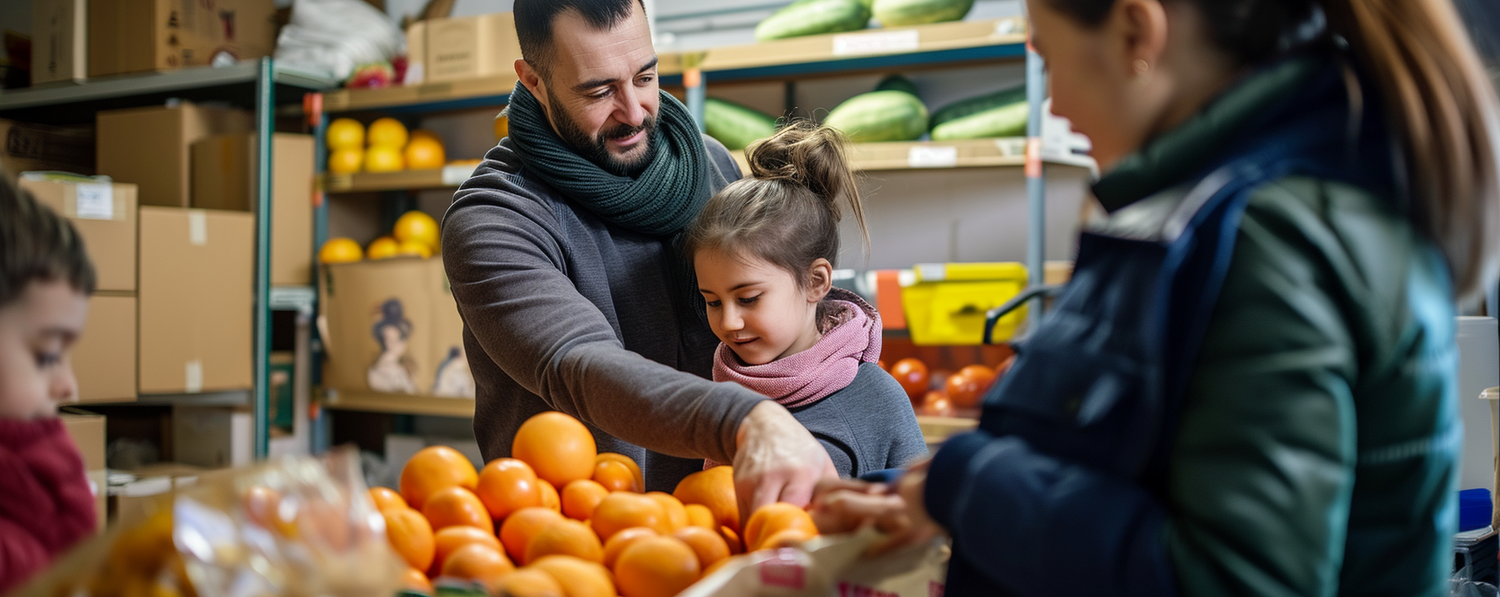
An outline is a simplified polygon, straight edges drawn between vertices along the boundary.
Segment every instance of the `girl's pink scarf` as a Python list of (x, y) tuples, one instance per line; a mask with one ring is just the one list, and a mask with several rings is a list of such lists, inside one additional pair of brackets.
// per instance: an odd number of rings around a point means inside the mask
[[(831, 314), (820, 325), (824, 335), (814, 346), (796, 354), (761, 365), (745, 365), (727, 345), (722, 343), (717, 347), (712, 378), (717, 382), (735, 382), (770, 398), (790, 409), (813, 404), (852, 383), (862, 363), (879, 361), (882, 342), (882, 324), (878, 312), (858, 295), (844, 289), (834, 288), (825, 300), (832, 303)], [(719, 464), (712, 461), (705, 461), (705, 470)]]

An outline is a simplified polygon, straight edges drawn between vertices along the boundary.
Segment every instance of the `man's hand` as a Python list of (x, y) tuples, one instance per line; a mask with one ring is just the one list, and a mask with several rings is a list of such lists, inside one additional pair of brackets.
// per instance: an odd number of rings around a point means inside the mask
[(742, 521), (747, 520), (757, 507), (780, 501), (803, 507), (809, 505), (815, 485), (822, 479), (838, 479), (838, 473), (822, 445), (781, 405), (769, 400), (759, 403), (740, 424), (737, 435), (737, 452), (733, 462), (735, 487)]

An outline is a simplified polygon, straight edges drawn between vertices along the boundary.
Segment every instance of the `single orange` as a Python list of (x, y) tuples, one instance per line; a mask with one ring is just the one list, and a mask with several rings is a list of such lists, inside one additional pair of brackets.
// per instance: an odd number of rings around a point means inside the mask
[(540, 570), (549, 574), (562, 587), (566, 597), (613, 597), (617, 595), (611, 573), (601, 564), (565, 555), (554, 555), (543, 557), (529, 564), (526, 568)]
[(639, 492), (643, 490), (637, 485), (634, 473), (623, 463), (612, 460), (596, 461), (591, 479), (610, 491), (622, 491)]
[(523, 508), (542, 506), (542, 496), (538, 478), (530, 466), (520, 460), (509, 458), (501, 458), (489, 462), (479, 473), (476, 493), (484, 504), (493, 520), (502, 520), (514, 512)]
[(745, 546), (739, 535), (732, 529), (726, 526), (721, 526), (718, 530), (722, 538), (724, 538), (730, 550), (731, 555), (738, 555), (745, 552)]
[(599, 462), (610, 461), (619, 462), (627, 467), (634, 475), (638, 492), (645, 492), (645, 485), (643, 473), (638, 464), (631, 458), (622, 454), (614, 453), (599, 453), (596, 457), (595, 462), (596, 468)]
[(247, 489), (243, 497), (243, 507), (248, 519), (254, 524), (289, 538), (296, 538), (298, 534), (296, 521), (287, 519), (280, 510), (281, 493), (260, 484)]
[(948, 377), (944, 385), (944, 392), (950, 401), (952, 406), (960, 408), (973, 408), (980, 403), (985, 387), (981, 384), (981, 380), (966, 372), (967, 368)]
[(413, 568), (409, 568), (402, 574), (402, 588), (409, 590), (416, 591), (429, 595), (433, 595), (435, 591), (433, 586), (425, 573)]
[(973, 379), (979, 384), (981, 393), (987, 391), (992, 384), (997, 380), (998, 374), (996, 370), (981, 364), (974, 364), (962, 368), (958, 373), (960, 375), (965, 375)]
[(747, 522), (744, 537), (745, 546), (748, 551), (756, 551), (763, 548), (762, 544), (771, 536), (786, 530), (800, 531), (809, 538), (817, 535), (818, 531), (811, 517), (804, 509), (788, 503), (778, 502), (758, 508)]
[(682, 541), (691, 547), (698, 557), (700, 566), (705, 569), (714, 564), (731, 556), (727, 543), (717, 532), (699, 527), (688, 526), (677, 530), (672, 536)]
[(815, 535), (810, 534), (800, 529), (784, 529), (762, 539), (756, 550), (777, 549), (787, 547), (798, 547), (803, 543), (812, 539)]
[(450, 526), (436, 532), (434, 537), (435, 547), (435, 553), (432, 565), (428, 571), (434, 576), (440, 573), (443, 565), (448, 556), (458, 549), (471, 544), (478, 544), (487, 546), (497, 550), (502, 550), (501, 542), (491, 533), (472, 526)]
[(565, 486), (568, 482), (591, 477), (597, 452), (596, 442), (589, 429), (576, 419), (561, 412), (549, 411), (532, 416), (518, 430), (513, 441), (512, 452), (513, 456), (528, 463), (536, 472), (538, 476), (556, 487)]
[(665, 532), (673, 532), (684, 527), (688, 526), (688, 516), (683, 503), (673, 496), (664, 492), (648, 492), (646, 496), (654, 500), (661, 506), (666, 517), (666, 525)]
[(631, 545), (621, 554), (614, 570), (617, 585), (624, 597), (673, 597), (699, 580), (701, 570), (697, 555), (687, 544), (673, 537), (650, 537), (638, 541)]
[(930, 378), (928, 367), (923, 361), (913, 358), (908, 358), (897, 361), (889, 371), (902, 387), (911, 401), (915, 403), (928, 391)]
[(339, 118), (332, 121), (325, 130), (325, 143), (328, 148), (333, 150), (346, 149), (360, 149), (364, 146), (365, 130), (363, 125), (356, 120), (348, 118)]
[(357, 242), (351, 239), (337, 236), (326, 241), (319, 251), (319, 262), (327, 264), (336, 263), (348, 263), (361, 261), (364, 257), (364, 251)]
[(705, 506), (712, 512), (717, 523), (721, 526), (727, 526), (738, 531), (741, 525), (733, 478), (733, 469), (728, 466), (720, 466), (686, 476), (678, 485), (672, 494), (685, 504), (697, 504)]
[(508, 597), (570, 597), (565, 594), (562, 585), (544, 570), (527, 568), (511, 573), (499, 581), (491, 592), (496, 595)]
[(561, 513), (561, 503), (559, 493), (553, 485), (545, 481), (539, 479), (538, 487), (541, 495), (542, 507), (550, 509), (555, 512)]
[(688, 518), (688, 522), (689, 526), (697, 526), (716, 531), (719, 525), (715, 521), (713, 513), (709, 508), (700, 504), (686, 504), (684, 508)]
[(440, 490), (452, 487), (462, 487), (471, 491), (477, 487), (478, 474), (469, 460), (456, 450), (445, 446), (431, 446), (418, 451), (407, 463), (403, 469), (400, 479), (400, 493), (410, 507), (421, 510), (428, 496)]
[(603, 562), (603, 548), (597, 535), (585, 524), (577, 521), (567, 520), (546, 527), (531, 540), (527, 547), (524, 560), (526, 564), (549, 555), (568, 555), (594, 562)]
[(563, 489), (560, 496), (562, 511), (567, 517), (577, 520), (588, 520), (601, 501), (610, 493), (605, 487), (592, 480), (584, 479), (570, 482)]
[(615, 533), (628, 528), (641, 526), (651, 528), (661, 533), (670, 532), (664, 510), (656, 500), (641, 494), (626, 492), (613, 492), (603, 499), (593, 513), (591, 520), (594, 530), (602, 539), (607, 540)]
[(386, 524), (387, 538), (392, 548), (413, 568), (420, 570), (428, 570), (435, 555), (434, 534), (428, 521), (419, 513), (409, 508), (392, 508), (381, 512)]
[(534, 507), (521, 509), (505, 519), (501, 525), (499, 537), (507, 553), (516, 561), (524, 561), (527, 546), (536, 535), (551, 525), (565, 520), (561, 514), (546, 508)]
[(469, 544), (457, 549), (446, 558), (441, 570), (441, 576), (473, 581), (482, 583), (493, 592), (501, 580), (515, 572), (514, 564), (501, 552), (487, 545), (479, 544)]
[(944, 391), (930, 391), (924, 396), (922, 407), (918, 410), (919, 414), (934, 416), (947, 417), (953, 415), (954, 402), (950, 399), (948, 394)]
[(403, 152), (407, 168), (414, 170), (425, 169), (441, 169), (446, 162), (445, 152), (442, 142), (431, 136), (414, 136), (407, 144)]
[(618, 531), (604, 543), (604, 555), (603, 564), (607, 567), (613, 569), (620, 554), (634, 542), (644, 538), (662, 536), (656, 530), (646, 527), (634, 527)]
[(411, 210), (402, 214), (392, 227), (392, 236), (400, 243), (415, 242), (433, 248), (440, 247), (440, 238), (441, 232), (439, 223), (431, 215), (419, 210)]
[(493, 522), (483, 502), (470, 490), (460, 487), (451, 487), (440, 490), (428, 497), (422, 511), (436, 531), (452, 526), (468, 525), (493, 532)]
[(391, 507), (409, 507), (403, 498), (396, 491), (389, 488), (376, 486), (369, 489), (369, 496), (377, 510), (384, 510)]

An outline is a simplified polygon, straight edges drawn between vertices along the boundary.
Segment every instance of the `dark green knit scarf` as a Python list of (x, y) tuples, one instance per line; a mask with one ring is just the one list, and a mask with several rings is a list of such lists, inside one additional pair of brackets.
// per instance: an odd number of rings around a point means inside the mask
[(674, 236), (684, 230), (698, 214), (715, 189), (725, 185), (724, 179), (708, 158), (701, 134), (686, 108), (669, 94), (662, 91), (656, 129), (650, 138), (655, 156), (638, 177), (632, 178), (613, 174), (577, 154), (557, 135), (547, 119), (539, 101), (519, 82), (511, 95), (508, 110), (509, 134), (528, 171), (605, 221), (623, 228), (653, 236)]

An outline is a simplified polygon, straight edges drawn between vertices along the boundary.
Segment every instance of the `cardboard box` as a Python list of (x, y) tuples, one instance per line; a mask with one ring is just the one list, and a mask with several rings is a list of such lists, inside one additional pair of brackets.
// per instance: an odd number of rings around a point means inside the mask
[(144, 206), (190, 207), (191, 188), (191, 144), (211, 136), (226, 134), (248, 134), (254, 130), (253, 118), (250, 112), (237, 109), (203, 106), (182, 102), (176, 105), (104, 111), (98, 113), (97, 167), (100, 174), (111, 176), (115, 181), (136, 184), (139, 188), (139, 203)]
[(426, 48), (423, 69), (426, 83), (492, 76), (513, 72), (515, 59), (522, 58), (512, 13), (506, 12), (466, 17), (428, 20), (425, 28)]
[(31, 174), (19, 180), (19, 186), (38, 200), (70, 220), (83, 238), (97, 277), (96, 291), (135, 292), (137, 269), (137, 187), (132, 184), (89, 182), (66, 182), (42, 179)]
[(231, 407), (212, 407), (179, 405), (173, 407), (173, 444), (174, 460), (181, 463), (212, 468), (220, 468), (249, 465), (253, 459), (253, 416), (251, 412)]
[(96, 503), (96, 517), (98, 528), (102, 530), (105, 526), (107, 515), (106, 446), (106, 417), (72, 408), (65, 408), (58, 414), (65, 428), (80, 452)]
[(93, 126), (78, 126), (60, 127), (23, 123), (0, 119), (0, 167), (8, 177), (14, 179), (23, 171), (63, 171), (77, 174), (92, 175), (95, 170), (95, 135)]
[(88, 73), (90, 77), (139, 72), (166, 70), (214, 64), (216, 60), (237, 60), (254, 59), (270, 55), (275, 47), (274, 0), (89, 0), (88, 29)]
[(145, 207), (140, 209), (139, 354), (139, 392), (144, 393), (193, 393), (250, 388), (252, 381), (252, 270), (255, 256), (253, 216), (249, 213)]
[(31, 79), (32, 85), (64, 81), (80, 81), (87, 78), (88, 0), (32, 0), (32, 50)]
[(84, 403), (114, 403), (135, 401), (137, 396), (137, 316), (138, 302), (135, 296), (96, 295), (90, 297), (88, 318), (82, 335), (72, 350), (71, 358), (72, 366), (78, 385), (78, 401)]
[[(272, 136), (272, 213), (270, 278), (273, 285), (306, 286), (312, 284), (314, 159), (315, 141), (311, 135), (277, 133)], [(256, 134), (213, 136), (192, 144), (192, 206), (197, 208), (244, 211), (254, 211), (256, 161), (258, 157)]]
[(473, 397), (473, 382), (462, 344), (462, 324), (446, 281), (441, 259), (398, 258), (327, 266), (322, 302), (329, 330), (323, 341), (329, 359), (323, 376), (326, 386), (347, 391)]

